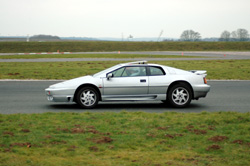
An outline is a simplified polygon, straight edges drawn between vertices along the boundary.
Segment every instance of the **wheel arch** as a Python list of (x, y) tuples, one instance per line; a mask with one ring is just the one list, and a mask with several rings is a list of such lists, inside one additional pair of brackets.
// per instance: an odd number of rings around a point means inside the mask
[(177, 84), (185, 84), (189, 86), (191, 90), (192, 94), (192, 99), (194, 99), (194, 91), (191, 85), (188, 81), (180, 80), (176, 81), (175, 81), (170, 84), (167, 90), (166, 94), (168, 94), (168, 93), (171, 88), (172, 87)]
[(86, 83), (88, 84), (83, 84), (78, 87), (75, 91), (73, 101), (76, 102), (76, 96), (79, 90), (83, 88), (84, 87), (91, 87), (95, 89), (98, 93), (100, 100), (101, 101), (102, 100), (101, 93), (98, 87), (92, 84)]

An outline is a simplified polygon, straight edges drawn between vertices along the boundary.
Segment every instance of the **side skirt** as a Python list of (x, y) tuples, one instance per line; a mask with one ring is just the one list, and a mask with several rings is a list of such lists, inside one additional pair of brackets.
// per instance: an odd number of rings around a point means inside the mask
[(166, 95), (103, 95), (102, 97), (102, 101), (138, 101), (153, 100), (164, 100), (166, 99)]

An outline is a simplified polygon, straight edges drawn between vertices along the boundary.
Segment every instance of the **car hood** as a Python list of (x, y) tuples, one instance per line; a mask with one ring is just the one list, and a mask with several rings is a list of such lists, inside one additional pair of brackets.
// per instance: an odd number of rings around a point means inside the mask
[(88, 83), (92, 81), (93, 80), (93, 76), (82, 76), (84, 77), (80, 77), (65, 81), (55, 84), (52, 85), (48, 88), (52, 89), (56, 88), (71, 87), (76, 87), (84, 83)]

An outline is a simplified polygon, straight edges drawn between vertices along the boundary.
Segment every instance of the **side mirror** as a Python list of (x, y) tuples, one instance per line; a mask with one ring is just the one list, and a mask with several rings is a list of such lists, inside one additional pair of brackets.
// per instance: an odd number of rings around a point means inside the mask
[(108, 80), (113, 77), (113, 74), (112, 73), (108, 73), (106, 77), (107, 77), (107, 81)]

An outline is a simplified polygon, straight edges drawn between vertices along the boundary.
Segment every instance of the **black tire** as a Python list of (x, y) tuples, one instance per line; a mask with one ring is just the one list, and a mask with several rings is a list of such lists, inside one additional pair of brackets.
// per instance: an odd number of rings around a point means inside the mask
[(190, 104), (192, 97), (192, 91), (189, 85), (188, 85), (184, 83), (178, 83), (170, 88), (167, 95), (167, 101), (173, 106), (178, 108), (182, 108), (188, 106)]
[(169, 104), (168, 100), (163, 100), (161, 101), (165, 104)]
[(77, 104), (79, 104), (82, 108), (86, 108), (90, 109), (95, 107), (98, 103), (99, 102), (99, 98), (100, 98), (98, 93), (95, 88), (89, 87), (84, 87), (78, 91), (76, 96), (76, 100)]

